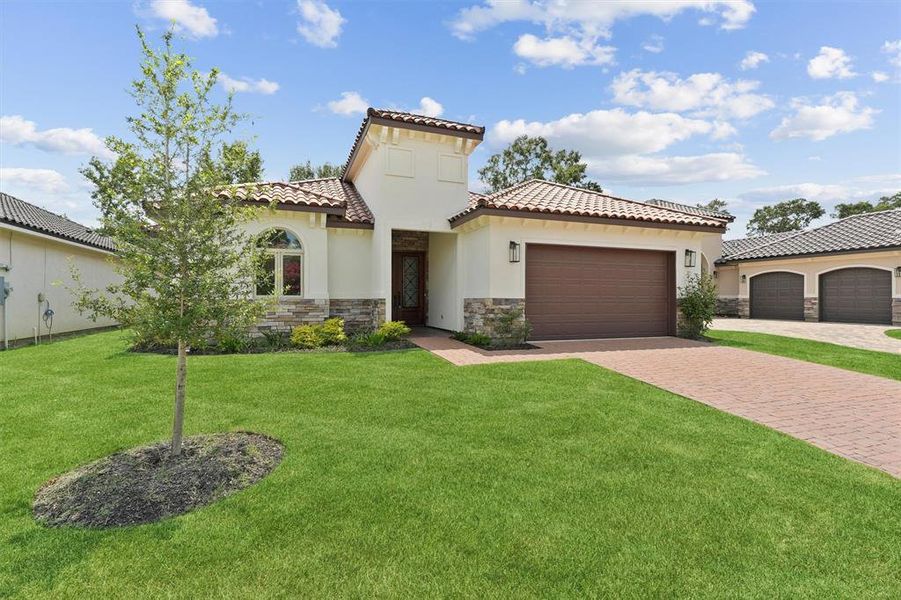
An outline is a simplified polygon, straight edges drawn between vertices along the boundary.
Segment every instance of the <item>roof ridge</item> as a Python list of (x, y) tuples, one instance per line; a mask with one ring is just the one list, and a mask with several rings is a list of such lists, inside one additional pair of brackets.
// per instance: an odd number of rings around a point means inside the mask
[(438, 116), (430, 116), (412, 112), (392, 109), (386, 109), (370, 106), (367, 110), (367, 116), (379, 116), (373, 113), (378, 112), (394, 113), (400, 115), (405, 115), (437, 120), (464, 126), (467, 127), (474, 127), (484, 130), (486, 126), (448, 119)]
[(734, 221), (735, 217), (719, 211), (714, 211), (709, 209), (705, 209), (701, 207), (692, 207), (686, 204), (678, 202), (663, 199), (653, 198), (642, 203), (658, 208), (663, 208), (684, 214), (695, 216), (694, 214), (688, 211), (652, 203), (652, 201), (666, 202), (666, 203), (678, 206), (683, 206), (687, 208), (692, 208), (707, 213), (705, 216), (716, 219), (732, 222)]
[[(739, 257), (743, 254), (751, 252), (756, 252), (773, 244), (780, 243), (786, 240), (795, 238), (821, 228), (823, 226), (807, 230), (799, 230), (791, 232), (777, 232), (769, 235), (787, 234), (776, 239), (771, 240), (728, 257), (730, 259)], [(753, 239), (755, 236), (749, 236), (745, 238), (739, 238), (742, 240)], [(738, 240), (729, 240), (733, 242)]]
[(95, 230), (83, 224), (73, 220), (62, 214), (56, 213), (33, 203), (21, 199), (5, 192), (0, 192), (2, 194), (18, 202), (19, 202), (48, 215), (57, 218), (62, 219), (87, 230), (95, 233)]
[(901, 211), (901, 207), (897, 208), (892, 208), (855, 214), (851, 215), (823, 225), (822, 227), (857, 217), (864, 217), (888, 212)]

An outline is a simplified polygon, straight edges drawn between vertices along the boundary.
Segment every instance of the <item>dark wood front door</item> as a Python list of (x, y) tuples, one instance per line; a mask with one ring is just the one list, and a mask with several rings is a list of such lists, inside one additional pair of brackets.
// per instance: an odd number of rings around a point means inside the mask
[(409, 326), (425, 325), (425, 252), (402, 251), (393, 253), (392, 278), (392, 319), (403, 321)]

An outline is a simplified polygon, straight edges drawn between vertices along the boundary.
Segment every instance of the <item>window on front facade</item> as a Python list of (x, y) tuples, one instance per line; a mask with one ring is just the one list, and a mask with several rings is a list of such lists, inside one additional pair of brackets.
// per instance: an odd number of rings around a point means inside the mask
[(260, 247), (264, 249), (265, 255), (262, 272), (257, 280), (256, 291), (257, 295), (271, 295), (276, 292), (283, 296), (302, 296), (303, 248), (298, 238), (289, 231), (282, 229), (273, 229), (260, 236), (259, 243)]

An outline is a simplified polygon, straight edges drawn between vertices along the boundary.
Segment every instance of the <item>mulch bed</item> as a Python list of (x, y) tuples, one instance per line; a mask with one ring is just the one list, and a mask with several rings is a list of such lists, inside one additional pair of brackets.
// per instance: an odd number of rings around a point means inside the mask
[(270, 473), (281, 461), (283, 450), (281, 443), (270, 437), (250, 432), (231, 432), (218, 434), (193, 436), (184, 439), (181, 456), (172, 458), (168, 441), (121, 451), (52, 479), (38, 490), (33, 505), (33, 513), (37, 521), (48, 526), (68, 526), (90, 528), (103, 528), (150, 523), (172, 516), (183, 514), (221, 499), (257, 482)]
[[(312, 349), (304, 349), (287, 346), (281, 347), (263, 346), (254, 346), (242, 351), (229, 351), (214, 347), (190, 350), (189, 355), (221, 355), (244, 354), (285, 353), (334, 353), (349, 352), (353, 353), (380, 352), (409, 349), (417, 346), (407, 339), (402, 339), (385, 343), (379, 346), (367, 346), (351, 343), (323, 347)], [(140, 353), (171, 355), (177, 355), (177, 348), (156, 346), (148, 347), (138, 347), (132, 346), (129, 351)]]

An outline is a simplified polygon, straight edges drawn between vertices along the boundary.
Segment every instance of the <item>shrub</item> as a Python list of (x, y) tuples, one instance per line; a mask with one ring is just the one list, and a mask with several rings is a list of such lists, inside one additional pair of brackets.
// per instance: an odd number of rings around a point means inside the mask
[(274, 329), (261, 329), (262, 338), (257, 344), (260, 348), (271, 351), (277, 351), (289, 348), (292, 344), (291, 334)]
[(321, 328), (313, 325), (301, 325), (293, 328), (291, 335), (291, 340), (292, 344), (300, 348), (307, 349), (313, 349), (321, 347), (323, 344), (321, 333)]
[(491, 323), (497, 345), (505, 345), (512, 346), (524, 344), (531, 333), (531, 325), (524, 317), (523, 310), (519, 308), (512, 308), (499, 312), (491, 318)]
[(701, 338), (708, 329), (715, 315), (717, 295), (717, 291), (714, 279), (709, 274), (689, 275), (684, 286), (679, 288), (679, 307), (681, 314), (678, 335), (693, 339)]
[(352, 340), (352, 344), (360, 347), (371, 348), (376, 348), (385, 345), (388, 341), (384, 334), (378, 331), (372, 331), (372, 332), (357, 334)]
[(322, 345), (338, 345), (346, 341), (347, 337), (344, 330), (344, 319), (335, 317), (328, 319), (321, 325), (317, 327), (318, 329)]
[(486, 348), (492, 346), (492, 339), (487, 335), (477, 332), (468, 332), (461, 331), (453, 333), (452, 337), (457, 340), (474, 346)]
[(405, 337), (411, 333), (411, 329), (402, 321), (387, 321), (382, 323), (377, 330), (378, 333), (384, 336), (386, 341), (396, 341)]
[(215, 341), (218, 350), (225, 353), (245, 353), (250, 349), (251, 345), (250, 337), (244, 332), (226, 332), (219, 335)]

